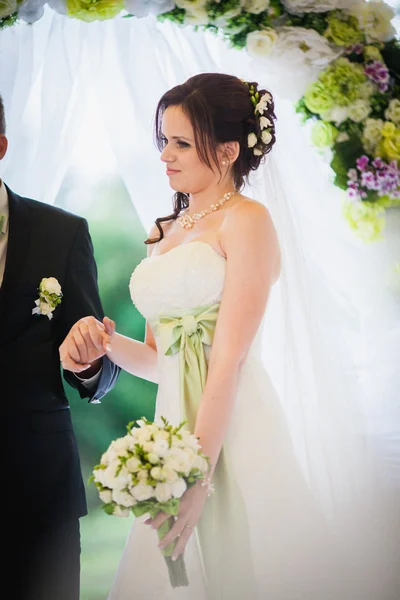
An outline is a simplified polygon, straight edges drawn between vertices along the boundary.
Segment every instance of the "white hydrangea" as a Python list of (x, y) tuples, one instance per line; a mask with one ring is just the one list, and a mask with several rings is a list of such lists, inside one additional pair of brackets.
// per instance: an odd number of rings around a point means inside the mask
[(281, 0), (288, 11), (294, 14), (326, 12), (337, 9), (346, 8), (353, 4), (357, 0), (286, 0)]
[(400, 124), (400, 100), (397, 98), (393, 98), (395, 99), (390, 100), (389, 105), (385, 112), (385, 118), (390, 121), (394, 122), (398, 127)]
[(245, 0), (244, 3), (243, 7), (246, 12), (253, 14), (259, 14), (267, 10), (270, 4), (270, 0)]
[(382, 0), (371, 0), (367, 2), (360, 0), (348, 9), (349, 14), (355, 16), (358, 20), (360, 28), (364, 31), (368, 42), (379, 41), (383, 42), (391, 40), (395, 37), (396, 31), (391, 23), (396, 11)]
[(370, 113), (372, 109), (370, 104), (368, 100), (362, 99), (358, 99), (351, 104), (348, 108), (348, 117), (353, 121), (358, 123), (363, 121), (367, 118)]
[(262, 68), (268, 75), (269, 86), (280, 96), (295, 102), (301, 98), (309, 84), (317, 79), (319, 72), (339, 56), (340, 50), (334, 48), (325, 37), (314, 30), (300, 27), (281, 27), (274, 30), (273, 43), (268, 47), (268, 51), (250, 53), (255, 60), (253, 67), (256, 73)]
[(362, 140), (365, 150), (369, 153), (373, 153), (377, 145), (382, 137), (382, 130), (384, 123), (382, 119), (375, 119), (369, 118), (366, 119), (364, 128), (362, 136)]
[(329, 110), (325, 112), (321, 115), (323, 120), (326, 121), (331, 122), (338, 126), (342, 123), (348, 118), (349, 108), (345, 106), (334, 106)]

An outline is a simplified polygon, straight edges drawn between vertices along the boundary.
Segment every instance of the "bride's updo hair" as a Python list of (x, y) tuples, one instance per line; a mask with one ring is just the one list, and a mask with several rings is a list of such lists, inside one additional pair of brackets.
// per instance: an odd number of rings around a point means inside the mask
[[(232, 173), (235, 187), (239, 192), (243, 187), (251, 171), (256, 170), (275, 143), (274, 104), (272, 96), (267, 90), (259, 89), (257, 82), (245, 82), (232, 75), (216, 73), (203, 73), (189, 78), (186, 82), (171, 89), (164, 94), (158, 104), (155, 117), (155, 142), (161, 152), (164, 147), (164, 138), (162, 134), (162, 118), (166, 109), (171, 106), (180, 106), (193, 127), (195, 144), (200, 160), (210, 168), (218, 164), (218, 147), (221, 143), (236, 141), (239, 145), (239, 154), (232, 166)], [(164, 234), (160, 223), (177, 218), (182, 210), (188, 207), (189, 201), (187, 194), (177, 191), (174, 195), (174, 210), (171, 215), (155, 220), (160, 233), (160, 239), (147, 239), (145, 243), (153, 243), (162, 239)], [(268, 98), (268, 102), (264, 102), (264, 112), (255, 114), (256, 105), (262, 97)], [(268, 120), (268, 126), (260, 121), (261, 116)], [(249, 138), (253, 145), (249, 148)]]

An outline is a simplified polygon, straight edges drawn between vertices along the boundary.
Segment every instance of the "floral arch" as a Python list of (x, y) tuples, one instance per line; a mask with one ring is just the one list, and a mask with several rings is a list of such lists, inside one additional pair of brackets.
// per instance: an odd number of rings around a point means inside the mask
[(142, 18), (152, 14), (160, 20), (170, 20), (181, 26), (192, 26), (199, 30), (209, 30), (224, 38), (231, 47), (245, 50), (253, 57), (264, 62), (270, 73), (283, 73), (290, 82), (284, 92), (294, 103), (303, 123), (309, 124), (311, 140), (316, 149), (331, 166), (335, 185), (344, 191), (343, 215), (357, 236), (367, 242), (381, 239), (385, 224), (385, 211), (400, 204), (400, 45), (393, 22), (396, 11), (382, 0), (179, 0), (32, 0), (0, 0), (0, 29), (12, 26), (21, 20), (32, 25), (43, 16), (45, 5), (69, 18), (78, 19), (87, 22), (117, 18)]

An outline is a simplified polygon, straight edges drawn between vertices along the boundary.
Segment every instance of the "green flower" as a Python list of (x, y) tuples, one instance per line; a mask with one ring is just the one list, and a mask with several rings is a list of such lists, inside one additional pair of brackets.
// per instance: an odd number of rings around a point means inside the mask
[(322, 149), (327, 147), (331, 147), (334, 143), (336, 139), (339, 132), (337, 128), (330, 123), (320, 120), (313, 125), (311, 136), (311, 141), (317, 148)]
[(375, 242), (383, 239), (382, 233), (385, 226), (385, 209), (376, 203), (364, 201), (365, 202), (356, 202), (346, 201), (343, 206), (343, 214), (349, 225), (359, 239), (367, 243)]
[(364, 48), (363, 55), (364, 53), (364, 59), (367, 61), (379, 61), (384, 63), (384, 59), (383, 59), (382, 55), (377, 47), (372, 45), (366, 45)]
[(332, 11), (327, 15), (328, 28), (324, 35), (332, 42), (339, 46), (348, 46), (360, 43), (364, 40), (364, 35), (358, 25), (358, 21), (356, 17), (348, 15), (341, 11)]
[(323, 85), (327, 94), (331, 95), (332, 103), (341, 106), (349, 106), (356, 100), (361, 97), (365, 97), (365, 85), (368, 81), (361, 64), (351, 62), (346, 58), (340, 58), (320, 74), (319, 80)]
[(304, 103), (307, 109), (313, 113), (317, 114), (321, 114), (329, 110), (334, 104), (330, 93), (325, 87), (323, 83), (317, 81), (308, 86), (304, 96)]
[(389, 122), (385, 122), (384, 126), (382, 130), (382, 138), (376, 147), (375, 152), (375, 156), (378, 156), (389, 161), (394, 160), (400, 161), (400, 129), (395, 127), (393, 123)]
[(67, 12), (68, 16), (88, 22), (91, 22), (97, 20), (106, 20), (114, 18), (118, 14), (119, 14), (124, 7), (123, 0), (67, 0)]

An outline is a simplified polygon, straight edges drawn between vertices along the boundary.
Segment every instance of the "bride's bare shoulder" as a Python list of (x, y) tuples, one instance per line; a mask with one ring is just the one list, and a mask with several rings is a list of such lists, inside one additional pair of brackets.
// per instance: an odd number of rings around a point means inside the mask
[(238, 227), (243, 222), (244, 226), (251, 224), (252, 221), (261, 219), (261, 223), (272, 225), (272, 219), (268, 208), (260, 202), (256, 200), (240, 194), (237, 198), (236, 202), (226, 212), (226, 216), (224, 225), (227, 227)]

